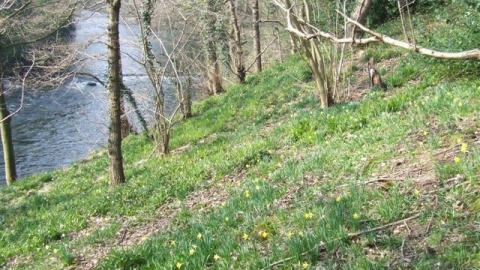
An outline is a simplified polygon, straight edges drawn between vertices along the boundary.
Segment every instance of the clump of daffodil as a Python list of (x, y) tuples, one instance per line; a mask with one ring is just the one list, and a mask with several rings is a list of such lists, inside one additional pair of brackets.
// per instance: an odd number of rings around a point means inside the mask
[(304, 216), (305, 219), (312, 219), (313, 215), (313, 213), (309, 212), (307, 213), (305, 213)]
[(302, 264), (302, 269), (305, 269), (309, 268), (310, 265), (306, 262), (305, 262), (303, 263)]
[(213, 258), (216, 262), (217, 261), (221, 259), (221, 257), (217, 254), (215, 254)]
[(354, 213), (353, 218), (355, 219), (359, 219), (360, 218), (360, 214), (356, 213)]
[(338, 202), (342, 201), (341, 200), (341, 196), (339, 196), (341, 195), (337, 196), (335, 200)]
[(455, 163), (459, 163), (461, 160), (461, 158), (457, 156), (455, 158), (454, 156), (454, 161)]
[(198, 233), (197, 236), (198, 239), (201, 239), (202, 238), (202, 234), (200, 233)]
[(291, 238), (294, 234), (294, 233), (290, 231), (286, 234), (288, 238)]
[(245, 233), (242, 235), (242, 238), (243, 240), (247, 240), (249, 237), (249, 235)]
[(183, 263), (179, 262), (176, 263), (176, 268), (179, 269), (182, 267)]
[(250, 191), (249, 190), (245, 190), (244, 195), (247, 199), (248, 198), (250, 197)]

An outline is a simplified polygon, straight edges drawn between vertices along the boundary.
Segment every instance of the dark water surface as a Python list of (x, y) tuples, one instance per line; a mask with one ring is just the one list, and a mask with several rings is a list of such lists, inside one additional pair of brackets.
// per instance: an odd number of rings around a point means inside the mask
[[(57, 89), (38, 91), (29, 91), (25, 93), (24, 108), (12, 120), (12, 126), (17, 166), (17, 171), (20, 177), (67, 166), (73, 162), (85, 158), (89, 153), (106, 145), (107, 117), (106, 90), (99, 84), (93, 87), (86, 84), (93, 79), (87, 77), (75, 77)], [(96, 41), (90, 44), (81, 55), (89, 60), (84, 62), (82, 70), (104, 79), (107, 70), (106, 53), (106, 29), (107, 19), (106, 14), (83, 11), (79, 13), (73, 42), (79, 44), (89, 41)], [(141, 59), (141, 54), (135, 45), (139, 31), (138, 25), (120, 25), (123, 71), (125, 75), (125, 84), (133, 90), (143, 113), (151, 117), (152, 94), (148, 82), (140, 65), (130, 58)], [(20, 99), (21, 93), (17, 91), (7, 95), (7, 101), (11, 110), (17, 109)], [(3, 152), (0, 153), (0, 185), (5, 183), (4, 175)], [(167, 93), (166, 102), (172, 108), (175, 98), (174, 93)], [(134, 119), (134, 114), (130, 111), (129, 118)]]

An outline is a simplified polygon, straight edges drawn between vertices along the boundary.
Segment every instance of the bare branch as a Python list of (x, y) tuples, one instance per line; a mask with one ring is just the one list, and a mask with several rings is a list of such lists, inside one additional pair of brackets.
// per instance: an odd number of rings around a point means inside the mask
[(35, 64), (35, 57), (32, 57), (32, 62), (27, 71), (24, 75), (22, 79), (21, 98), (19, 107), (14, 111), (7, 116), (2, 119), (0, 119), (0, 123), (1, 123), (9, 119), (20, 112), (24, 105), (25, 87), (25, 82), (28, 75), (31, 71), (33, 68)]

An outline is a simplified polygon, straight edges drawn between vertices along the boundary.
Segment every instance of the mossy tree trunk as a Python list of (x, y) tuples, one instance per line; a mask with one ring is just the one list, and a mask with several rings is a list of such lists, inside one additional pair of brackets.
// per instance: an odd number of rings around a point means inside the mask
[(109, 120), (108, 154), (109, 160), (109, 167), (110, 185), (114, 186), (125, 182), (125, 178), (123, 166), (123, 160), (121, 148), (122, 135), (121, 128), (121, 74), (119, 32), (119, 19), (121, 4), (121, 0), (106, 0), (108, 17), (108, 65), (109, 69), (108, 74), (108, 79), (107, 90), (108, 94)]

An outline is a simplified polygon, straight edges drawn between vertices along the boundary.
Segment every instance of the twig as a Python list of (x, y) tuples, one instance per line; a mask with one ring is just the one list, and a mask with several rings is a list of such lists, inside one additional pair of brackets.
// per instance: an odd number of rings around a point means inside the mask
[[(357, 237), (363, 234), (378, 231), (386, 228), (392, 226), (397, 225), (401, 223), (415, 219), (421, 216), (421, 212), (417, 214), (412, 216), (404, 219), (393, 222), (377, 227), (367, 230), (360, 231), (355, 233), (349, 233), (346, 238), (348, 239)], [(268, 269), (293, 259), (294, 257), (292, 256), (272, 263), (266, 267), (262, 268), (262, 270)], [(321, 242), (320, 244), (316, 245), (311, 249), (300, 254), (301, 256), (305, 255), (313, 249), (319, 247), (325, 246), (325, 243)], [(343, 238), (342, 237), (332, 240), (335, 241), (340, 240)]]
[[(353, 185), (358, 186), (363, 185), (367, 185), (373, 183), (379, 182), (396, 181), (405, 181), (406, 179), (399, 178), (399, 179), (383, 177), (379, 177), (374, 179), (362, 182), (359, 182), (353, 183)], [(336, 189), (340, 188), (344, 188), (350, 186), (349, 184), (342, 184), (344, 185), (337, 186)]]
[(421, 214), (419, 213), (417, 214), (412, 216), (404, 219), (389, 223), (381, 226), (366, 230), (361, 231), (354, 233), (349, 233), (347, 236), (347, 238), (354, 238), (366, 233), (374, 232), (385, 229), (385, 228), (400, 224), (401, 223), (415, 219), (421, 216)]
[(425, 234), (426, 235), (428, 235), (431, 229), (431, 226), (433, 221), (434, 215), (438, 207), (438, 197), (439, 196), (435, 195), (435, 206), (433, 210), (430, 218), (429, 221)]

